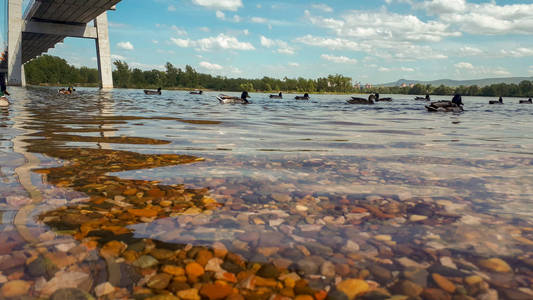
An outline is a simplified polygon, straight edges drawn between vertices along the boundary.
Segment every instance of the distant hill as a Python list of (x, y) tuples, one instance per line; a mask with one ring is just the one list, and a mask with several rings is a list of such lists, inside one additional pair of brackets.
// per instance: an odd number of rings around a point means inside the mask
[(533, 81), (533, 77), (511, 77), (507, 78), (491, 78), (472, 80), (455, 80), (445, 79), (430, 81), (425, 81), (411, 80), (401, 79), (395, 82), (383, 84), (378, 85), (380, 86), (391, 87), (400, 86), (404, 83), (408, 85), (413, 84), (430, 84), (433, 86), (438, 86), (443, 85), (451, 87), (465, 86), (469, 86), (476, 85), (480, 87), (488, 86), (489, 85), (502, 83), (509, 84), (518, 84), (522, 81), (526, 80), (529, 81)]

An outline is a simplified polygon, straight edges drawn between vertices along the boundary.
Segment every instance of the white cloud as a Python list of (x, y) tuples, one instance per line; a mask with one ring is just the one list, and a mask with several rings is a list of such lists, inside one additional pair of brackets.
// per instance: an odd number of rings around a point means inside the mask
[(211, 71), (222, 70), (223, 68), (222, 66), (217, 64), (211, 63), (204, 61), (203, 61), (199, 63), (199, 66), (204, 69)]
[(462, 69), (473, 70), (474, 68), (474, 67), (471, 63), (465, 62), (461, 62), (456, 64), (453, 66), (457, 69)]
[(203, 32), (210, 32), (211, 31), (209, 27), (200, 27), (199, 30)]
[[(395, 68), (383, 67), (379, 67), (378, 70), (380, 72), (390, 72), (394, 71), (409, 72), (414, 72), (415, 70), (414, 68), (406, 67)], [(369, 66), (375, 68), (378, 66)]]
[(459, 50), (461, 56), (477, 56), (483, 54), (483, 50), (474, 47), (468, 46), (464, 46), (466, 47), (461, 47)]
[(315, 9), (323, 11), (329, 13), (333, 12), (333, 8), (332, 8), (326, 4), (321, 3), (319, 4), (314, 4), (311, 6)]
[(212, 9), (224, 10), (235, 11), (242, 7), (243, 7), (242, 1), (240, 0), (192, 0), (193, 3), (197, 5)]
[(185, 31), (185, 30), (181, 28), (176, 26), (177, 25), (172, 25), (171, 28), (172, 31), (178, 35), (187, 35), (187, 31)]
[(233, 21), (237, 23), (239, 23), (241, 21), (241, 17), (237, 15), (234, 15), (233, 17)]
[(252, 24), (253, 23), (263, 24), (268, 22), (268, 20), (264, 18), (260, 17), (252, 17), (251, 20)]
[(220, 11), (216, 11), (216, 16), (218, 19), (225, 20), (225, 16), (224, 12)]
[(505, 56), (518, 57), (524, 57), (533, 56), (533, 49), (527, 48), (521, 48), (523, 47), (511, 50), (501, 50), (501, 54)]
[(530, 66), (528, 72), (530, 73), (528, 74), (533, 74), (533, 66)]
[(449, 25), (442, 22), (432, 21), (425, 22), (413, 15), (403, 15), (384, 11), (380, 12), (371, 12), (354, 10), (346, 13), (339, 19), (312, 16), (308, 11), (305, 12), (307, 19), (314, 25), (332, 30), (339, 37), (384, 41), (435, 42), (441, 41), (444, 37), (457, 36), (461, 36), (460, 32), (450, 30)]
[(118, 47), (124, 50), (128, 50), (129, 51), (134, 50), (134, 46), (129, 41), (127, 42), (121, 42), (117, 43), (117, 47)]
[(388, 72), (392, 71), (392, 69), (384, 67), (381, 67), (377, 70), (380, 72)]
[(400, 70), (404, 72), (414, 72), (415, 70), (414, 68), (406, 67), (401, 67)]
[(426, 10), (430, 14), (438, 15), (443, 14), (464, 12), (467, 9), (466, 0), (433, 0), (429, 1), (425, 1), (421, 3), (416, 5), (417, 6)]
[(301, 65), (299, 63), (295, 62), (289, 62), (288, 65), (292, 67), (298, 67)]
[(169, 5), (167, 9), (168, 11), (172, 12), (176, 11), (176, 7), (173, 5)]
[(126, 60), (126, 57), (119, 55), (113, 54), (112, 53), (111, 58), (114, 62), (116, 60), (120, 60), (122, 61)]
[(190, 47), (194, 47), (200, 51), (207, 51), (219, 49), (225, 49), (247, 51), (251, 50), (255, 50), (255, 47), (251, 44), (247, 42), (243, 42), (239, 41), (236, 37), (230, 36), (224, 34), (220, 34), (215, 37), (210, 37), (194, 41), (189, 39), (170, 38), (171, 42), (179, 47), (186, 48)]
[(321, 58), (335, 63), (346, 64), (353, 64), (357, 63), (357, 60), (355, 59), (349, 58), (345, 56), (337, 56), (325, 54), (324, 54), (320, 56), (322, 57)]
[(155, 44), (158, 44), (160, 42), (157, 40), (153, 40), (151, 41)]
[(260, 40), (261, 45), (267, 48), (278, 48), (276, 51), (281, 54), (286, 54), (291, 55), (295, 54), (295, 51), (293, 47), (289, 46), (287, 42), (280, 40), (274, 40), (264, 37), (266, 36), (262, 36), (261, 35)]
[(249, 35), (249, 30), (248, 29), (244, 29), (243, 32), (244, 35), (247, 36)]
[(191, 41), (188, 39), (170, 38), (171, 42), (178, 46), (178, 47), (185, 48), (189, 47), (191, 45)]

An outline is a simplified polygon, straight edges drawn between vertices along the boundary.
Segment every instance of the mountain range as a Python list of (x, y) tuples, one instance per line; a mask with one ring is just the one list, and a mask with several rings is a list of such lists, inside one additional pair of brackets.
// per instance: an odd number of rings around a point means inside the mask
[(489, 85), (502, 83), (509, 84), (518, 84), (522, 81), (533, 81), (533, 77), (509, 77), (507, 78), (491, 78), (471, 80), (457, 80), (445, 79), (430, 81), (409, 80), (405, 79), (401, 79), (395, 82), (380, 84), (378, 86), (392, 87), (396, 86), (400, 86), (404, 84), (410, 85), (411, 84), (422, 84), (426, 85), (429, 84), (433, 86), (438, 86), (443, 85), (451, 87), (465, 86), (469, 86), (476, 85), (480, 87), (488, 86)]

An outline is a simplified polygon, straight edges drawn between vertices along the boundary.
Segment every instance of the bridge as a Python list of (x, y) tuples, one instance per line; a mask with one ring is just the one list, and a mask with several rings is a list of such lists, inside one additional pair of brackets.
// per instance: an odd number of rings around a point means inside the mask
[(22, 0), (8, 0), (8, 57), (7, 68), (3, 70), (7, 75), (8, 86), (25, 86), (24, 69), (24, 64), (46, 52), (67, 37), (87, 38), (95, 40), (98, 67), (100, 76), (101, 88), (108, 89), (113, 88), (112, 71), (108, 25), (107, 11), (114, 9), (116, 4), (122, 0), (31, 0), (23, 16), (22, 11)]

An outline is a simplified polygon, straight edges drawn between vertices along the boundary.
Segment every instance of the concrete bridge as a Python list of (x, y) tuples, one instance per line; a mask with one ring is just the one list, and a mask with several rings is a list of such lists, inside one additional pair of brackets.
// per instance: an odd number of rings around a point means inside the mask
[(22, 0), (8, 0), (8, 59), (7, 68), (3, 70), (7, 75), (8, 86), (25, 86), (24, 69), (24, 64), (46, 52), (67, 37), (87, 38), (95, 40), (97, 58), (101, 84), (101, 88), (108, 89), (113, 88), (112, 71), (108, 26), (107, 11), (112, 10), (120, 0), (31, 0), (23, 16), (22, 13)]

